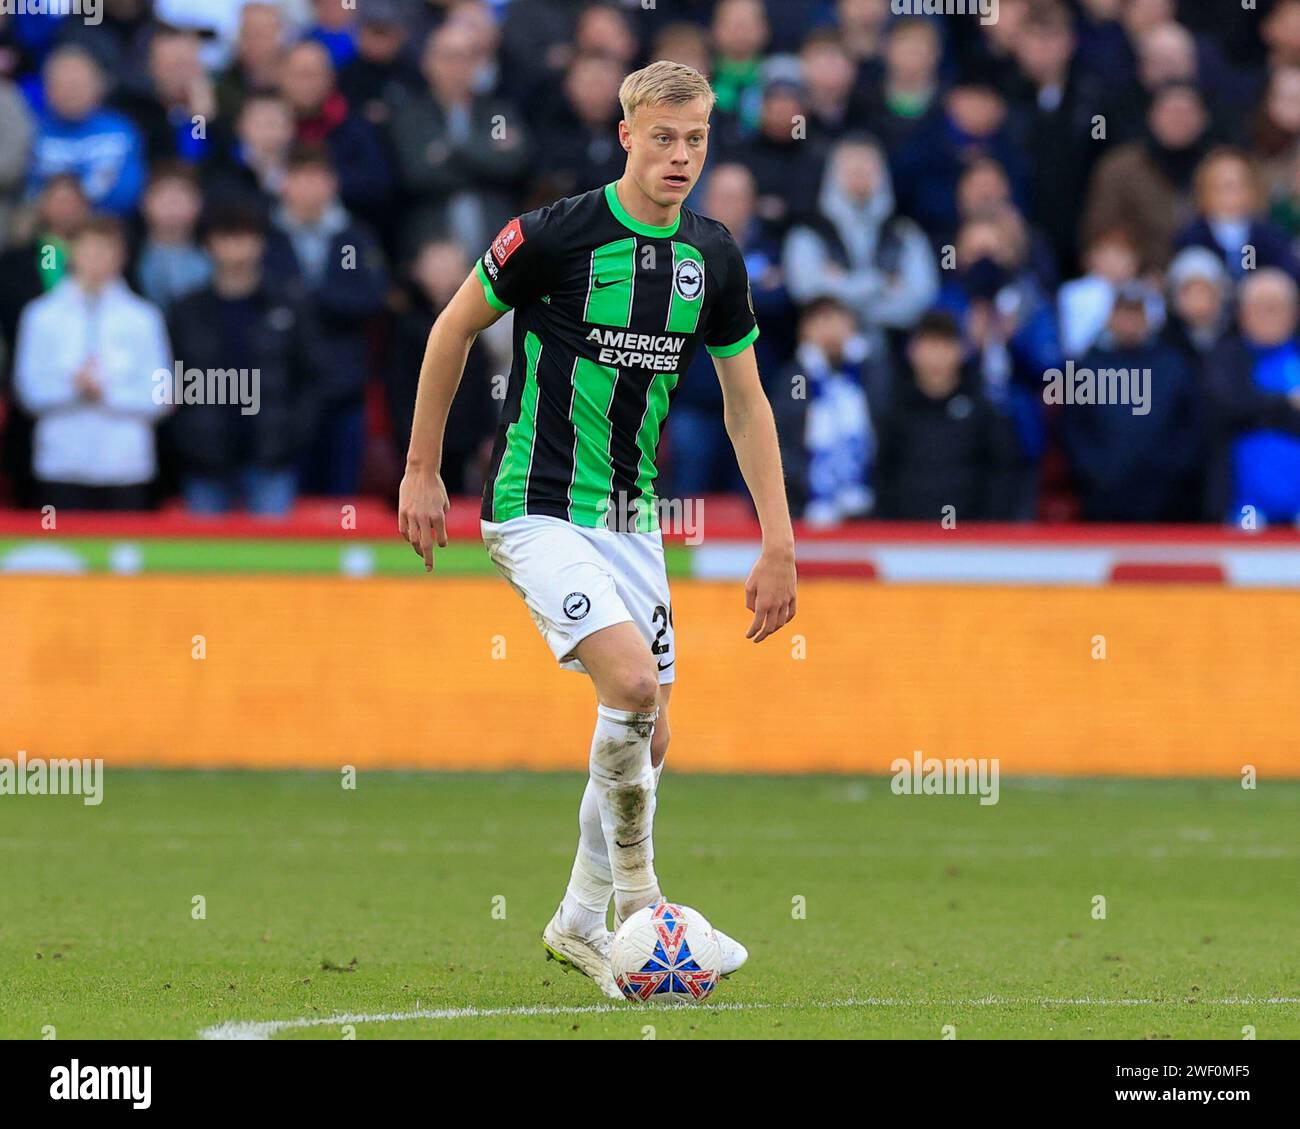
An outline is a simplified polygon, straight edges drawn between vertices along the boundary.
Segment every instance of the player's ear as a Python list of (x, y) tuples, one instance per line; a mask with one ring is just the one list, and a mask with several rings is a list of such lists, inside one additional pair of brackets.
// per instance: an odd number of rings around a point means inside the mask
[(625, 151), (630, 152), (631, 146), (631, 127), (625, 119), (620, 121), (618, 129), (620, 144)]

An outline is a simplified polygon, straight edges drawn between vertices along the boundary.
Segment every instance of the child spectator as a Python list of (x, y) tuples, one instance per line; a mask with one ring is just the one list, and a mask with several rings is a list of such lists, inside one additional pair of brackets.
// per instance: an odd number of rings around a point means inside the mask
[(884, 519), (938, 522), (950, 515), (957, 521), (997, 520), (1010, 516), (1011, 507), (1006, 478), (1014, 460), (1013, 445), (1005, 423), (986, 398), (976, 374), (962, 367), (962, 336), (953, 315), (938, 311), (923, 316), (907, 343), (907, 376), (896, 384), (879, 422), (876, 480), (877, 516)]
[(855, 312), (834, 297), (821, 297), (810, 304), (800, 316), (799, 343), (794, 362), (769, 387), (783, 447), (783, 460), (792, 507), (812, 524), (826, 526), (869, 514), (874, 500), (870, 485), (870, 469), (875, 449), (865, 367), (866, 343), (858, 332)]
[(260, 516), (283, 516), (291, 510), (297, 491), (296, 465), (314, 430), (318, 375), (327, 362), (309, 304), (292, 287), (280, 288), (264, 277), (265, 234), (257, 210), (228, 204), (215, 210), (203, 240), (214, 270), (208, 285), (177, 300), (170, 313), (171, 336), (185, 369), (255, 374), (255, 404), (227, 400), (180, 404), (168, 427), (186, 505), (195, 514), (214, 515), (242, 507)]
[[(1140, 264), (1136, 241), (1125, 226), (1101, 230), (1092, 238), (1084, 254), (1086, 275), (1062, 285), (1058, 297), (1058, 315), (1062, 350), (1066, 358), (1080, 359), (1093, 345), (1108, 323), (1115, 295), (1121, 288), (1139, 279)], [(1158, 294), (1151, 293), (1153, 308), (1148, 312), (1154, 324), (1162, 317)]]
[(158, 372), (171, 373), (172, 356), (161, 311), (129, 290), (121, 275), (127, 253), (120, 221), (108, 216), (88, 220), (72, 240), (72, 273), (24, 310), (19, 325), (15, 364), (15, 391), (23, 407), (36, 419), (33, 460), (36, 504), (83, 510), (137, 510), (151, 507), (150, 485), (157, 474), (154, 427), (166, 406), (155, 397)]
[(161, 164), (152, 175), (142, 203), (145, 234), (137, 255), (135, 276), (140, 293), (166, 311), (175, 299), (205, 284), (210, 276), (211, 264), (197, 241), (197, 225), (203, 202), (196, 175), (190, 167), (180, 162)]

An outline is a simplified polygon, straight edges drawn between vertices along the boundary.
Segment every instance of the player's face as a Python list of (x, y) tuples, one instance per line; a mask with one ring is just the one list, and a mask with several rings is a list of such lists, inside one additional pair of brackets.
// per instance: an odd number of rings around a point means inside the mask
[(709, 128), (707, 107), (703, 98), (677, 106), (655, 105), (640, 107), (630, 125), (623, 123), (625, 148), (628, 152), (628, 173), (647, 197), (663, 207), (680, 206), (699, 179), (707, 153)]

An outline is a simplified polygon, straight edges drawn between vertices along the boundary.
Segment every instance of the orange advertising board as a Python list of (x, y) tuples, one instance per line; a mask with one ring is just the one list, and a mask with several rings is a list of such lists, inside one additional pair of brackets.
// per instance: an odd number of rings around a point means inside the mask
[[(801, 587), (798, 619), (758, 647), (743, 638), (749, 621), (740, 584), (682, 580), (672, 585), (680, 669), (672, 703), (674, 768), (703, 771), (887, 773), (898, 757), (999, 758), (1003, 774), (1237, 775), (1250, 764), (1261, 776), (1300, 776), (1300, 594), (1191, 585), (1123, 586), (1097, 589), (875, 585), (855, 581), (811, 580)], [(595, 702), (587, 678), (557, 669), (518, 597), (498, 578), (383, 579), (141, 576), (15, 577), (0, 578), (0, 755), (102, 757), (108, 765), (498, 769), (581, 769), (586, 763)]]

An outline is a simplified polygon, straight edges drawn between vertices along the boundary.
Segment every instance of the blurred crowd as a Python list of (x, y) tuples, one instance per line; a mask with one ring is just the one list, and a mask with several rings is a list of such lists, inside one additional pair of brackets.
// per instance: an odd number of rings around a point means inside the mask
[[(620, 177), (618, 84), (631, 69), (664, 57), (708, 74), (718, 94), (707, 170), (687, 205), (724, 222), (745, 252), (761, 334), (755, 348), (777, 419), (794, 512), (821, 525), (857, 517), (904, 519), (1293, 522), (1300, 519), (1300, 0), (1260, 0), (1257, 6), (1177, 0), (997, 0), (987, 21), (969, 7), (888, 0), (167, 0), (102, 0), (100, 20), (22, 12), (0, 16), (0, 504), (132, 510), (179, 495), (194, 513), (288, 513), (298, 495), (394, 495), (408, 438), (419, 363), (429, 328), (494, 233), (513, 215)], [(720, 386), (704, 351), (678, 384), (660, 458), (662, 496), (744, 491), (723, 423)], [(443, 475), (452, 494), (480, 491), (511, 355), (508, 316), (474, 345), (448, 426)]]

